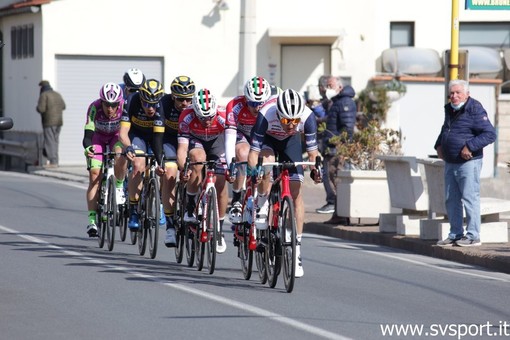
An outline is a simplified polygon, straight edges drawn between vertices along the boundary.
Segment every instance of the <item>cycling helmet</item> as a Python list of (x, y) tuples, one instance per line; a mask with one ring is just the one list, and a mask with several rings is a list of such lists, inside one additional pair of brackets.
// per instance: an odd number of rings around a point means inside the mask
[(170, 87), (171, 91), (171, 92), (175, 97), (184, 98), (192, 98), (195, 92), (195, 85), (193, 81), (187, 76), (177, 76), (172, 82)]
[(121, 88), (118, 84), (111, 82), (104, 84), (101, 88), (99, 94), (101, 100), (110, 103), (119, 103), (123, 98), (123, 92)]
[(156, 103), (160, 101), (164, 94), (163, 86), (158, 80), (152, 79), (147, 79), (139, 89), (140, 97), (143, 101), (150, 103)]
[(244, 94), (247, 100), (253, 102), (264, 102), (268, 100), (271, 94), (271, 87), (267, 80), (262, 77), (254, 77), (246, 82), (244, 89)]
[(195, 112), (198, 118), (202, 119), (211, 118), (215, 116), (217, 112), (217, 108), (216, 99), (214, 95), (207, 89), (200, 89), (194, 96), (192, 100), (192, 104)]
[(146, 80), (144, 75), (140, 69), (136, 68), (129, 68), (125, 73), (123, 77), (123, 81), (126, 86), (125, 87), (138, 89), (145, 81)]
[(296, 91), (292, 89), (287, 89), (281, 93), (278, 97), (277, 102), (277, 111), (280, 117), (280, 118), (295, 119), (301, 117), (304, 111), (305, 105), (305, 101), (302, 95), (301, 95)]

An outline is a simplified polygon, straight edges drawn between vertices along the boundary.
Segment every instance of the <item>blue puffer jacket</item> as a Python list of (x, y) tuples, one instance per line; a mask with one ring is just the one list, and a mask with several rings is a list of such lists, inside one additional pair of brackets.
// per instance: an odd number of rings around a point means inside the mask
[(458, 111), (454, 111), (450, 104), (445, 105), (445, 120), (435, 144), (434, 149), (440, 146), (442, 147), (443, 157), (446, 162), (453, 163), (462, 163), (468, 161), (461, 157), (461, 150), (465, 145), (471, 151), (474, 159), (483, 158), (483, 148), (496, 140), (496, 134), (495, 129), (488, 118), (487, 113), (480, 102), (470, 97), (469, 97), (464, 106)]
[(344, 131), (347, 131), (349, 138), (352, 138), (356, 121), (357, 107), (355, 102), (353, 99), (355, 95), (354, 89), (350, 86), (346, 85), (339, 94), (331, 99), (332, 103), (327, 113), (326, 126), (326, 130), (324, 133), (324, 146), (334, 153), (335, 146), (329, 143), (329, 139), (334, 136), (339, 135)]

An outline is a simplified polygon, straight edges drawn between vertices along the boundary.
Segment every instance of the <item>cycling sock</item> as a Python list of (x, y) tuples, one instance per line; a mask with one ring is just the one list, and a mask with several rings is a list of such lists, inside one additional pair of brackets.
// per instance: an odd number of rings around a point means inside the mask
[(302, 235), (303, 234), (297, 234), (296, 237), (298, 243), (301, 243)]
[(116, 188), (123, 188), (124, 180), (122, 180), (116, 179)]
[(96, 211), (92, 210), (89, 210), (88, 213), (89, 224), (95, 224), (96, 222)]

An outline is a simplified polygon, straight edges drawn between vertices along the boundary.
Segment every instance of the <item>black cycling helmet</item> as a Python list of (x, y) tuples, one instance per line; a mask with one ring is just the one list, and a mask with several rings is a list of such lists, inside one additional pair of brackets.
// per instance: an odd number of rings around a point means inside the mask
[(146, 81), (145, 77), (141, 70), (137, 68), (129, 68), (125, 73), (123, 77), (123, 81), (126, 87), (132, 89), (139, 89), (141, 85)]
[(139, 89), (140, 97), (143, 101), (150, 103), (156, 103), (160, 101), (164, 94), (163, 85), (158, 80), (154, 79), (147, 79)]
[(192, 98), (195, 92), (195, 85), (193, 81), (187, 76), (177, 76), (172, 82), (170, 87), (172, 95), (179, 98)]

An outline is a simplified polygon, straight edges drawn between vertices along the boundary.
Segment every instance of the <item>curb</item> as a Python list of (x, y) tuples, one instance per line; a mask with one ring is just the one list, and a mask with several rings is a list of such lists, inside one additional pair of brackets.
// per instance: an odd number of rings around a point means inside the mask
[(510, 258), (506, 256), (481, 252), (477, 247), (470, 248), (454, 247), (446, 247), (436, 246), (434, 241), (428, 241), (422, 240), (417, 237), (398, 235), (390, 233), (380, 233), (377, 227), (362, 227), (333, 226), (320, 223), (305, 223), (304, 229), (307, 233), (311, 233), (339, 238), (347, 240), (379, 245), (408, 251), (417, 254), (461, 263), (470, 265), (474, 265), (505, 273), (510, 274)]

